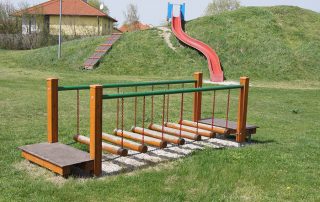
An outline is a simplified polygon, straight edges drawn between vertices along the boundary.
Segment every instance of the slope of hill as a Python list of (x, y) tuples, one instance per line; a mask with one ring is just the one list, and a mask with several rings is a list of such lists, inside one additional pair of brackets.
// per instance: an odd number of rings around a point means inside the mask
[[(190, 35), (211, 45), (216, 50), (220, 57), (227, 79), (235, 79), (242, 75), (247, 75), (255, 79), (264, 80), (320, 80), (320, 14), (315, 12), (296, 7), (284, 6), (279, 6), (275, 7), (246, 7), (232, 12), (228, 12), (216, 16), (204, 17), (191, 21), (186, 24), (186, 30)], [(182, 75), (188, 75), (195, 70), (203, 70), (208, 76), (207, 64), (204, 58), (190, 48), (181, 47), (173, 36), (172, 41), (178, 48), (177, 53), (164, 46), (164, 42), (158, 36), (155, 30), (152, 31), (129, 33), (123, 39), (115, 48), (110, 55), (106, 57), (101, 66), (101, 71), (116, 74), (151, 74), (168, 76), (173, 73)]]
[(96, 46), (104, 41), (106, 37), (92, 37), (88, 38), (83, 39), (70, 41), (63, 43), (62, 50), (62, 59), (58, 61), (57, 54), (58, 46), (53, 46), (36, 49), (32, 50), (18, 51), (2, 51), (0, 55), (0, 65), (9, 68), (28, 68), (46, 70), (51, 70), (54, 68), (55, 71), (68, 71), (79, 70), (86, 58), (95, 50)]
[[(245, 7), (235, 11), (224, 13), (220, 15), (199, 18), (186, 23), (186, 30), (191, 36), (207, 43), (215, 49), (220, 57), (227, 79), (236, 79), (244, 74), (255, 80), (277, 81), (284, 80), (320, 80), (320, 14), (297, 7), (278, 6), (276, 7)], [(192, 49), (179, 44), (177, 40), (172, 35), (171, 40), (177, 49), (174, 51), (168, 47), (156, 28), (148, 31), (142, 31), (124, 34), (123, 38), (114, 46), (112, 51), (103, 59), (99, 68), (94, 71), (98, 74), (121, 75), (170, 76), (188, 77), (195, 71), (203, 71), (208, 79), (207, 63), (204, 57)], [(64, 43), (62, 60), (57, 60), (56, 46), (29, 51), (2, 51), (0, 55), (0, 65), (10, 67), (21, 67), (41, 69), (50, 69), (54, 68), (58, 71), (79, 71), (82, 67), (83, 62), (104, 39), (104, 36), (73, 41)]]
[(220, 57), (226, 73), (227, 77), (237, 77), (240, 75), (248, 75), (254, 78), (270, 80), (319, 80), (320, 59), (320, 14), (297, 7), (281, 6), (275, 7), (248, 7), (216, 16), (206, 17), (200, 18), (187, 23), (186, 28), (189, 34), (209, 44), (216, 49)]

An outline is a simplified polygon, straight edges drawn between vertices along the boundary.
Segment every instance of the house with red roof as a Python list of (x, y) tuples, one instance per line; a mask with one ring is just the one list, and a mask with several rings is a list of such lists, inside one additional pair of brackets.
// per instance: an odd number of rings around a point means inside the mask
[[(62, 33), (65, 35), (75, 36), (96, 35), (104, 35), (112, 33), (114, 28), (114, 23), (118, 21), (107, 14), (93, 7), (86, 2), (86, 0), (62, 0)], [(36, 32), (46, 31), (53, 35), (58, 35), (59, 31), (59, 22), (60, 4), (60, 0), (50, 0), (41, 4), (13, 13), (12, 16), (21, 17), (22, 27), (22, 34), (30, 34)]]

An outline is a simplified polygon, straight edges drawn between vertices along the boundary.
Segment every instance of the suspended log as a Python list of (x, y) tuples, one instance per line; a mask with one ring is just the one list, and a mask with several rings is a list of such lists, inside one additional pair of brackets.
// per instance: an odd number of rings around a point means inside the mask
[(116, 135), (121, 137), (123, 134), (123, 137), (136, 141), (141, 142), (145, 141), (144, 142), (144, 143), (149, 145), (161, 148), (165, 148), (167, 145), (167, 141), (163, 141), (158, 139), (147, 136), (144, 136), (144, 139), (142, 135), (136, 133), (125, 131), (115, 129), (114, 132)]
[(165, 122), (165, 126), (167, 126), (167, 127), (175, 129), (180, 130), (181, 127), (181, 130), (196, 134), (200, 134), (199, 135), (211, 138), (215, 137), (215, 133), (211, 131), (206, 130), (198, 128), (197, 130), (197, 128), (184, 125), (182, 125), (174, 123), (167, 122), (166, 124)]
[[(110, 153), (122, 156), (127, 156), (128, 154), (128, 150), (114, 145), (109, 144), (102, 142), (102, 150)], [(72, 138), (76, 141), (83, 144), (90, 145), (90, 138), (80, 135), (76, 135)]]
[[(123, 147), (136, 151), (143, 153), (146, 153), (148, 151), (148, 147), (145, 145), (140, 144), (136, 142), (125, 139), (123, 139)], [(117, 136), (112, 135), (104, 133), (102, 133), (102, 139), (104, 140), (120, 146), (122, 145), (122, 138)]]
[[(221, 134), (226, 135), (230, 134), (230, 130), (225, 128), (213, 126), (213, 127), (210, 125), (206, 124), (198, 123), (198, 128), (211, 131), (217, 133)], [(197, 128), (197, 123), (195, 122), (186, 120), (182, 120), (182, 125), (184, 125), (192, 127)]]
[[(132, 131), (136, 133), (143, 134), (143, 133), (148, 136), (158, 139), (162, 140), (162, 133), (160, 132), (148, 129), (144, 129), (140, 127), (134, 127), (133, 126)], [(184, 145), (185, 144), (185, 140), (182, 138), (181, 138), (164, 133), (163, 136), (163, 140), (167, 141), (167, 142), (180, 145)]]
[[(175, 129), (167, 127), (162, 127), (161, 125), (154, 124), (150, 124), (149, 129), (154, 130), (161, 132), (162, 132), (162, 128), (163, 128), (163, 132), (166, 133), (176, 136), (180, 137), (180, 130)], [(201, 140), (201, 136), (196, 134), (184, 131), (181, 131), (181, 137), (197, 141)]]

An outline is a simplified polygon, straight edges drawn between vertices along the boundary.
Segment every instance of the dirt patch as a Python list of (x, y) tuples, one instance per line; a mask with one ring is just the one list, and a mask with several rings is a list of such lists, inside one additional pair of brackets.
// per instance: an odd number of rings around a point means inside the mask
[(40, 178), (50, 182), (56, 185), (61, 186), (68, 180), (56, 174), (55, 174), (48, 170), (38, 166), (25, 160), (22, 161), (14, 165), (14, 168), (20, 171), (27, 173), (30, 177), (31, 178), (35, 179), (39, 179)]
[(161, 37), (164, 38), (165, 41), (169, 48), (170, 48), (175, 51), (176, 51), (176, 49), (173, 45), (170, 40), (171, 34), (172, 33), (171, 30), (166, 27), (158, 27), (158, 29), (162, 31), (160, 34)]

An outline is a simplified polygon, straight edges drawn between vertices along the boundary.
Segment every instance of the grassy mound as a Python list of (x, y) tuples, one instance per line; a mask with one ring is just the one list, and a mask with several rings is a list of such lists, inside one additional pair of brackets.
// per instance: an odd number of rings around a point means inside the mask
[[(320, 76), (319, 71), (320, 59), (320, 14), (297, 7), (281, 6), (276, 7), (248, 7), (216, 16), (204, 17), (191, 21), (186, 24), (186, 30), (188, 34), (207, 43), (215, 49), (220, 57), (227, 79), (236, 79), (242, 75), (247, 75), (257, 80), (319, 80)], [(126, 34), (123, 38), (110, 54), (104, 60), (101, 66), (102, 71), (111, 74), (127, 74), (158, 75), (166, 76), (174, 73), (182, 76), (189, 75), (192, 71), (197, 70), (204, 71), (208, 78), (208, 73), (207, 64), (203, 57), (193, 50), (179, 45), (178, 41), (172, 36), (172, 40), (177, 48), (177, 53), (168, 48), (164, 42), (158, 35), (157, 31), (151, 30), (152, 31), (139, 32)]]
[(278, 7), (246, 7), (233, 12), (228, 12), (217, 16), (205, 17), (197, 19), (187, 23), (186, 28), (187, 32), (192, 36), (209, 44), (215, 49), (220, 57), (227, 77), (232, 78), (242, 75), (247, 75), (255, 79), (272, 80), (319, 80), (320, 51), (320, 14), (318, 13), (296, 7), (280, 6)]
[(69, 71), (78, 70), (82, 68), (84, 62), (93, 52), (98, 44), (102, 43), (105, 39), (105, 37), (89, 37), (91, 38), (86, 38), (67, 42), (63, 43), (62, 50), (62, 58), (60, 61), (57, 57), (58, 46), (53, 46), (36, 49), (32, 50), (22, 51), (1, 51), (0, 58), (0, 64), (5, 67), (10, 68), (28, 68), (44, 70), (65, 71)]
[[(227, 12), (220, 15), (199, 18), (186, 24), (186, 31), (192, 36), (207, 43), (215, 49), (220, 57), (227, 79), (236, 79), (243, 75), (249, 76), (255, 80), (277, 81), (308, 80), (312, 81), (320, 80), (319, 65), (320, 51), (320, 14), (297, 7), (278, 6), (276, 7), (247, 7), (231, 12)], [(189, 47), (181, 46), (175, 37), (170, 38), (177, 49), (176, 51), (171, 50), (160, 36), (158, 29), (124, 34), (123, 38), (114, 46), (112, 51), (102, 60), (100, 67), (96, 70), (97, 74), (121, 75), (158, 76), (173, 76), (188, 77), (195, 71), (203, 71), (208, 79), (207, 62), (203, 56)], [(57, 46), (48, 47), (30, 51), (1, 51), (1, 63), (7, 67), (22, 67), (42, 69), (50, 69), (54, 68), (64, 72), (69, 71), (79, 71), (82, 67), (84, 61), (104, 39), (104, 37), (97, 37), (63, 43), (63, 60), (57, 60)]]

